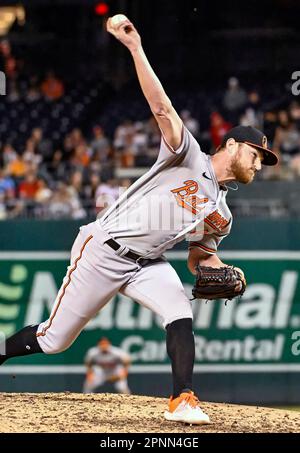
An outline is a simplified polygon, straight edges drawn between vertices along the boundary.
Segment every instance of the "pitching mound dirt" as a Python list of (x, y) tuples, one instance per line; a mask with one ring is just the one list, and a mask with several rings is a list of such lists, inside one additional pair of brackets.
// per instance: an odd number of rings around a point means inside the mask
[(139, 396), (133, 396), (110, 394), (92, 394), (86, 395), (73, 393), (21, 394), (0, 393), (0, 433), (42, 432), (71, 433), (75, 432), (120, 433), (177, 433), (222, 432), (230, 433), (247, 432), (300, 432), (300, 413), (290, 411), (250, 406), (210, 403), (202, 403), (203, 408), (209, 415), (212, 421), (212, 425), (200, 426), (191, 426), (164, 420), (163, 413), (167, 405), (167, 399)]

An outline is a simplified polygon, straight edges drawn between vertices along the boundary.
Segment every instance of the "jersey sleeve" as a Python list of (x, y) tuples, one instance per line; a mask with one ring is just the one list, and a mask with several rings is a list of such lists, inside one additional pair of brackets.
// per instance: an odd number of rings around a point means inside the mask
[(198, 248), (204, 252), (210, 255), (214, 255), (216, 253), (221, 242), (225, 237), (227, 237), (230, 231), (232, 222), (230, 220), (230, 224), (227, 225), (226, 231), (219, 233), (212, 233), (206, 234), (199, 240), (190, 240), (189, 243), (189, 250), (196, 248)]
[(195, 139), (185, 126), (182, 123), (181, 142), (179, 148), (175, 149), (169, 144), (164, 136), (161, 130), (161, 140), (159, 153), (157, 161), (161, 161), (166, 160), (179, 155), (189, 153), (192, 147), (198, 146), (200, 151), (200, 147)]
[(198, 248), (204, 252), (210, 255), (212, 255), (216, 253), (219, 245), (223, 238), (223, 237), (220, 236), (216, 234), (206, 234), (201, 241), (190, 241), (189, 244), (189, 250), (196, 248)]
[(95, 355), (94, 348), (92, 348), (88, 350), (86, 354), (84, 359), (84, 363), (88, 366), (88, 365), (92, 365), (94, 360)]

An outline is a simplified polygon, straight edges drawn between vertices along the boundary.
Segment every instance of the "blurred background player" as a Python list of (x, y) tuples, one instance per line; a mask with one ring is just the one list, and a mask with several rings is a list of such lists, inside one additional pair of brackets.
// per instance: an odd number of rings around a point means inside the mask
[(85, 362), (87, 369), (86, 378), (83, 387), (83, 393), (92, 393), (99, 387), (108, 382), (113, 384), (118, 393), (126, 394), (130, 394), (131, 392), (128, 386), (127, 378), (128, 374), (128, 369), (132, 360), (129, 355), (121, 349), (112, 345), (110, 341), (106, 338), (102, 338), (95, 347), (88, 350), (85, 358)]

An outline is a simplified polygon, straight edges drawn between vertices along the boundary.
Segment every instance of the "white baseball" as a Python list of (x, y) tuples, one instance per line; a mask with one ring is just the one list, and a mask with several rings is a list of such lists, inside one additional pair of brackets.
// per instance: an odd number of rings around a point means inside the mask
[(118, 15), (114, 15), (111, 19), (111, 25), (115, 27), (119, 25), (121, 23), (127, 20), (128, 20), (126, 16), (122, 14), (116, 14)]

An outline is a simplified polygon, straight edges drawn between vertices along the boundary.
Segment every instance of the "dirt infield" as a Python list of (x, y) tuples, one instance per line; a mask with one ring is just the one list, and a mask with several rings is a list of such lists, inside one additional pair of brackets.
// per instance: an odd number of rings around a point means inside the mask
[(0, 433), (19, 432), (54, 432), (67, 433), (71, 432), (126, 433), (142, 432), (147, 433), (177, 433), (222, 432), (230, 433), (247, 432), (300, 432), (300, 413), (291, 411), (265, 408), (253, 406), (247, 406), (213, 403), (203, 403), (203, 408), (209, 415), (212, 421), (212, 425), (200, 426), (191, 426), (164, 420), (163, 415), (167, 403), (166, 399), (141, 396), (127, 396), (111, 394), (94, 394), (86, 395), (74, 393), (21, 394), (11, 393), (0, 393)]

